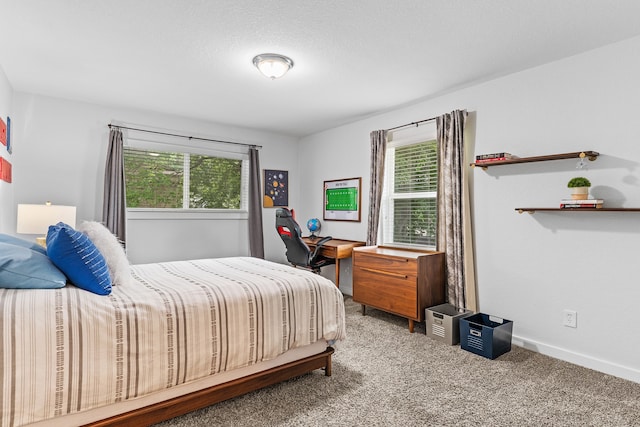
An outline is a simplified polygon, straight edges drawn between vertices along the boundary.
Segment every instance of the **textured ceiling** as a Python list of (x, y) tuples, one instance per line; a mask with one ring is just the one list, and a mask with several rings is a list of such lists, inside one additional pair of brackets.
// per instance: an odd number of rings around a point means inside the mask
[[(15, 90), (89, 102), (149, 110), (299, 136), (310, 134), (468, 85), (566, 57), (640, 34), (640, 1), (631, 0), (182, 0), (0, 0), (0, 64)], [(273, 52), (291, 56), (296, 66), (281, 80), (272, 81), (260, 75), (250, 62), (255, 54)]]

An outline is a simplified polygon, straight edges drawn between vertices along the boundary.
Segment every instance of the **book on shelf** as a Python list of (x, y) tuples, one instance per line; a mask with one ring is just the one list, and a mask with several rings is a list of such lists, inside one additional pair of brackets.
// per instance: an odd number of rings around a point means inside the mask
[(586, 208), (601, 208), (603, 207), (603, 203), (560, 203), (560, 208), (566, 209), (571, 208), (575, 208), (579, 209)]
[(572, 205), (576, 204), (579, 205), (603, 205), (604, 201), (603, 199), (562, 199), (560, 202), (561, 205), (567, 204)]
[(589, 204), (600, 203), (600, 204), (604, 203), (604, 199), (562, 199), (561, 202), (562, 203), (583, 204), (581, 203)]
[(492, 153), (476, 155), (476, 162), (490, 161), (494, 161), (514, 159), (518, 157), (507, 152), (499, 152), (497, 153)]
[(510, 160), (510, 158), (502, 157), (499, 157), (495, 158), (490, 158), (486, 159), (478, 160), (475, 161), (476, 164), (483, 164), (488, 163), (501, 161)]

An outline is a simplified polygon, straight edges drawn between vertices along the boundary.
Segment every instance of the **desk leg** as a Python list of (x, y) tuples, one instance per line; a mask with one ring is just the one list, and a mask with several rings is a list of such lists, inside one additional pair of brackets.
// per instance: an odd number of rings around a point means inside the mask
[(340, 288), (339, 287), (339, 283), (340, 265), (340, 258), (336, 259), (335, 268), (335, 281), (336, 287)]

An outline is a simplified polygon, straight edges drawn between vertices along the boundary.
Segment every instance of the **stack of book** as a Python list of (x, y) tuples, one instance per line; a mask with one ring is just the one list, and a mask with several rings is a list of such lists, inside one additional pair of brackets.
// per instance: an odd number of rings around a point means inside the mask
[(584, 199), (580, 200), (568, 199), (562, 199), (560, 204), (560, 208), (567, 209), (572, 208), (570, 209), (579, 208), (602, 208), (603, 206), (604, 200), (600, 199)]
[(518, 157), (507, 152), (500, 152), (498, 153), (492, 153), (486, 154), (476, 155), (476, 163), (485, 163), (497, 161), (503, 161), (517, 158)]

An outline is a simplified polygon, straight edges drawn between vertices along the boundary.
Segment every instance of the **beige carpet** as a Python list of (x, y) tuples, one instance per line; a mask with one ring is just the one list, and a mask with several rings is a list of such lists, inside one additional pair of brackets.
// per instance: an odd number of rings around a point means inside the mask
[(365, 317), (360, 314), (360, 305), (346, 298), (348, 339), (337, 346), (333, 361), (333, 377), (326, 377), (319, 371), (162, 423), (164, 427), (211, 426), (640, 426), (640, 385), (560, 361), (513, 346), (512, 351), (493, 361), (431, 339), (424, 334), (424, 324), (417, 324), (415, 334), (408, 333), (406, 320), (369, 308)]

